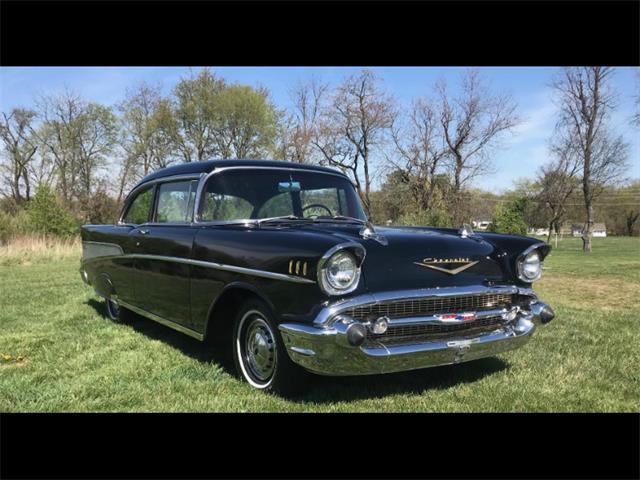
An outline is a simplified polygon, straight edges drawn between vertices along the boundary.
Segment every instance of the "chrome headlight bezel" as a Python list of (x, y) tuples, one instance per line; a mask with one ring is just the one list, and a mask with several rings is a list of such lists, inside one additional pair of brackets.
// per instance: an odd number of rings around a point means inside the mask
[[(520, 280), (526, 283), (532, 283), (539, 280), (542, 275), (545, 252), (540, 247), (540, 245), (534, 245), (520, 254), (516, 261), (516, 265), (517, 275)], [(530, 267), (532, 264), (538, 266), (533, 275), (527, 272), (527, 267)]]
[[(331, 296), (345, 295), (356, 290), (359, 284), (361, 275), (361, 266), (365, 256), (365, 249), (360, 244), (349, 242), (348, 243), (338, 244), (326, 252), (320, 260), (318, 264), (317, 274), (318, 284), (324, 293)], [(330, 280), (330, 267), (338, 260), (350, 259), (354, 262), (353, 275), (349, 283), (342, 288)]]

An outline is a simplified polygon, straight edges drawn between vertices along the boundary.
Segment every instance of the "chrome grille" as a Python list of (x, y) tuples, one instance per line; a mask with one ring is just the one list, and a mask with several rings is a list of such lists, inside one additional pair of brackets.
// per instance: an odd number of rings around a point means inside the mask
[(404, 344), (412, 344), (421, 343), (455, 337), (469, 337), (486, 333), (493, 331), (500, 327), (503, 321), (501, 316), (494, 316), (467, 322), (451, 324), (423, 324), (390, 326), (384, 334), (380, 335), (375, 335), (368, 331), (364, 346), (373, 347), (379, 346), (378, 343), (382, 343), (386, 346)]
[(366, 321), (382, 316), (386, 316), (392, 319), (416, 316), (427, 316), (445, 313), (457, 313), (499, 308), (512, 303), (513, 294), (482, 294), (476, 295), (420, 298), (380, 303), (355, 307), (343, 313), (359, 321)]

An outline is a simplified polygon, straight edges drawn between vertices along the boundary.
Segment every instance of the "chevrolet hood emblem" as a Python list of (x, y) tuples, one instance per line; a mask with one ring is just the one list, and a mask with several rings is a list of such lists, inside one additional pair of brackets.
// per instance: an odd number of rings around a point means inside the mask
[(453, 275), (457, 274), (469, 268), (478, 263), (478, 261), (472, 261), (468, 258), (447, 258), (437, 259), (428, 257), (419, 262), (413, 262), (417, 265)]

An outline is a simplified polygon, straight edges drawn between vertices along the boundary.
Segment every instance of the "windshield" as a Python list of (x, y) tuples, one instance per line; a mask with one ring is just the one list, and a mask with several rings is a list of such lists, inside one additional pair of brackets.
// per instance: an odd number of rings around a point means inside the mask
[(304, 171), (259, 169), (253, 170), (241, 169), (235, 170), (231, 169), (211, 176), (205, 185), (199, 209), (199, 221), (226, 221), (290, 216), (300, 218), (352, 217), (362, 220), (367, 220), (353, 185), (347, 179), (335, 175)]

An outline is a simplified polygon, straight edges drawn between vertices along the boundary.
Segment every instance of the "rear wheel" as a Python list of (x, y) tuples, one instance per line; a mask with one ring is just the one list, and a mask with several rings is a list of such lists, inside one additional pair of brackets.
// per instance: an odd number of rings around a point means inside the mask
[(130, 316), (129, 311), (120, 306), (116, 299), (105, 298), (105, 300), (107, 315), (111, 320), (117, 323), (123, 323), (129, 320)]
[(293, 394), (299, 392), (307, 375), (303, 369), (291, 361), (282, 341), (280, 334), (268, 308), (261, 300), (251, 299), (245, 302), (236, 317), (233, 332), (233, 351), (234, 361), (238, 375), (249, 384), (258, 389), (284, 394)]

